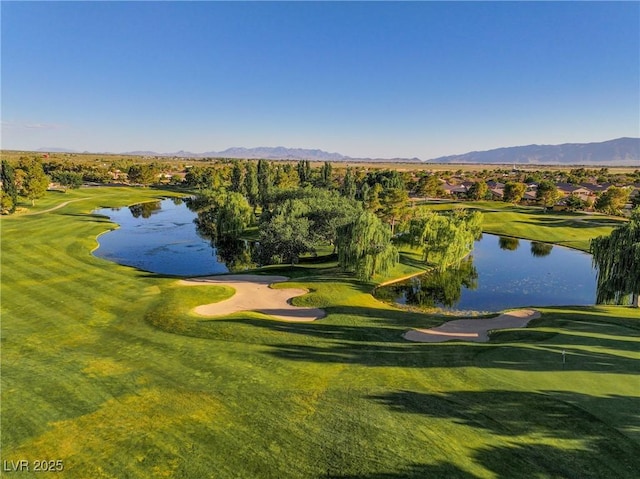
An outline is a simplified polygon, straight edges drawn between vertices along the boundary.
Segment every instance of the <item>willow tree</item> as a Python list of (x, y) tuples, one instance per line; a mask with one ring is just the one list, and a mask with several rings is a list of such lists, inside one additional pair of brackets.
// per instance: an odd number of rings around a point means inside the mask
[(197, 212), (197, 217), (194, 221), (199, 233), (217, 242), (223, 237), (236, 238), (251, 224), (254, 218), (251, 207), (246, 198), (240, 193), (234, 192), (214, 191), (206, 190), (201, 194), (186, 201), (189, 209)]
[(629, 300), (634, 307), (640, 307), (640, 208), (635, 208), (630, 221), (624, 225), (617, 228), (608, 236), (601, 236), (591, 240), (590, 249), (593, 256), (592, 261), (594, 266), (597, 270), (597, 303), (614, 304), (628, 304)]
[(225, 195), (221, 205), (218, 209), (216, 221), (216, 231), (218, 236), (227, 236), (236, 238), (250, 225), (253, 218), (251, 206), (242, 194), (235, 192), (230, 192)]
[(468, 213), (462, 210), (449, 214), (440, 214), (429, 212), (425, 215), (411, 220), (408, 233), (409, 243), (413, 246), (422, 248), (425, 262), (434, 266), (437, 270), (442, 271), (451, 266), (459, 266), (460, 262), (472, 251), (475, 240), (479, 238), (481, 234), (482, 215), (478, 212)]
[(337, 241), (338, 259), (340, 267), (347, 271), (353, 271), (357, 277), (363, 280), (369, 280), (376, 274), (384, 274), (398, 262), (398, 251), (391, 242), (392, 235), (390, 227), (382, 222), (375, 214), (369, 211), (364, 211), (357, 217), (355, 221), (339, 228)]

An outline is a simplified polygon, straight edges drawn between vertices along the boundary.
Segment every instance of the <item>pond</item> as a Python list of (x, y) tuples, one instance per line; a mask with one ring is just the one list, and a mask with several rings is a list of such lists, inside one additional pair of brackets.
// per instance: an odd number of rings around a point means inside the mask
[(427, 308), (436, 308), (451, 311), (475, 311), (492, 312), (525, 306), (590, 305), (595, 304), (596, 290), (596, 275), (591, 266), (591, 255), (560, 246), (506, 237), (485, 234), (475, 245), (472, 254), (457, 268), (440, 273), (429, 273), (376, 290), (376, 296), (387, 301)]
[[(440, 273), (429, 273), (376, 290), (376, 296), (383, 300), (426, 308), (436, 308), (454, 311), (497, 311), (525, 306), (588, 305), (594, 304), (596, 287), (595, 271), (591, 268), (591, 255), (555, 245), (484, 234), (481, 240), (477, 241), (471, 255), (457, 268)], [(194, 222), (197, 216), (182, 200), (176, 198), (144, 203), (121, 208), (96, 210), (95, 213), (107, 216), (120, 227), (98, 237), (99, 247), (93, 252), (96, 256), (154, 273), (184, 276), (197, 276), (242, 271), (255, 266), (252, 256), (252, 246), (245, 241), (233, 239), (219, 239), (215, 245), (208, 236), (199, 233)]]
[(178, 198), (160, 200), (119, 208), (110, 208), (98, 209), (93, 213), (107, 216), (114, 222), (118, 224), (119, 228), (98, 237), (99, 246), (93, 255), (125, 265), (156, 273), (163, 274), (191, 276), (226, 273), (230, 270), (220, 258), (216, 247), (212, 246), (210, 239), (198, 234), (194, 221), (196, 213), (189, 210), (185, 202)]

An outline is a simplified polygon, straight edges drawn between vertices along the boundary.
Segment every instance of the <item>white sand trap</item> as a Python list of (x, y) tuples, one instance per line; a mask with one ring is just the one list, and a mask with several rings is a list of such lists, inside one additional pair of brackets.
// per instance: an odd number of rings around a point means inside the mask
[(453, 320), (431, 329), (417, 329), (406, 332), (403, 336), (406, 340), (417, 342), (440, 342), (452, 340), (458, 340), (480, 342), (485, 342), (489, 340), (488, 331), (493, 330), (519, 328), (523, 328), (533, 319), (540, 317), (540, 312), (528, 309), (523, 309), (506, 312), (494, 318), (482, 319), (471, 319)]
[(316, 308), (299, 307), (289, 304), (292, 298), (306, 294), (308, 290), (297, 288), (274, 289), (269, 286), (274, 283), (285, 282), (290, 278), (281, 276), (235, 275), (195, 278), (179, 281), (183, 285), (199, 285), (208, 284), (228, 286), (234, 289), (235, 293), (231, 298), (215, 303), (202, 305), (195, 308), (196, 313), (205, 316), (221, 316), (243, 311), (256, 311), (286, 321), (304, 322), (313, 321), (325, 316), (324, 310)]

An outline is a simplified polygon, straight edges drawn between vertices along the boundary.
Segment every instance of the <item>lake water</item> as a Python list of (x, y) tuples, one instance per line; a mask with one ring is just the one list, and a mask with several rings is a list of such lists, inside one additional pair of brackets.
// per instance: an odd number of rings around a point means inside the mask
[(377, 289), (377, 296), (383, 299), (422, 307), (448, 310), (477, 311), (497, 311), (525, 306), (590, 305), (595, 304), (596, 288), (596, 275), (591, 266), (591, 255), (560, 246), (485, 234), (482, 239), (476, 242), (471, 256), (461, 264), (460, 268), (442, 273), (428, 273), (403, 282)]
[[(591, 256), (582, 252), (554, 245), (484, 234), (482, 239), (476, 242), (472, 254), (456, 269), (450, 269), (441, 274), (429, 273), (376, 290), (376, 296), (384, 300), (423, 307), (468, 311), (494, 311), (525, 306), (594, 305), (596, 292), (595, 272), (591, 266)], [(184, 276), (218, 274), (233, 271), (241, 271), (253, 266), (250, 247), (240, 240), (221, 239), (215, 248), (209, 239), (198, 234), (194, 220), (198, 216), (179, 200), (166, 199), (115, 209), (98, 209), (95, 213), (107, 216), (121, 227), (98, 237), (99, 248), (93, 252), (99, 257), (154, 273)]]
[(94, 251), (94, 255), (125, 265), (131, 266), (147, 271), (163, 274), (190, 276), (225, 273), (229, 271), (225, 264), (218, 261), (216, 248), (212, 247), (210, 240), (199, 235), (193, 222), (197, 214), (189, 210), (184, 202), (178, 200), (166, 199), (115, 209), (106, 208), (94, 211), (94, 213), (107, 216), (120, 227), (115, 230), (98, 236), (99, 248)]

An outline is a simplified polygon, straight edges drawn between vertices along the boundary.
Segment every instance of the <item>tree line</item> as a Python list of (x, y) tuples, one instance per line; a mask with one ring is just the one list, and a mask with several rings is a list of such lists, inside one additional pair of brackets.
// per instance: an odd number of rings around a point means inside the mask
[[(297, 263), (302, 255), (315, 254), (322, 245), (332, 246), (340, 267), (365, 280), (386, 272), (398, 262), (398, 245), (407, 244), (422, 251), (424, 263), (442, 271), (458, 264), (470, 251), (481, 230), (481, 214), (476, 212), (458, 211), (442, 214), (413, 209), (408, 206), (408, 189), (412, 187), (438, 195), (442, 184), (436, 175), (423, 175), (412, 185), (408, 184), (408, 175), (392, 170), (364, 171), (347, 167), (343, 175), (336, 175), (331, 164), (326, 162), (316, 169), (305, 159), (297, 164), (230, 160), (227, 168), (195, 166), (187, 172), (184, 183), (200, 193), (189, 202), (198, 212), (198, 228), (213, 238), (219, 248), (238, 252), (238, 238), (250, 227), (257, 226), (259, 248), (255, 251), (258, 264)], [(609, 236), (593, 239), (591, 246), (594, 264), (598, 270), (598, 302), (625, 302), (631, 299), (637, 306), (640, 289), (640, 213), (637, 206), (630, 221)], [(15, 165), (3, 159), (0, 173), (2, 214), (13, 213), (21, 196), (33, 203), (44, 195), (51, 180), (65, 188), (76, 188), (95, 177), (96, 166), (55, 162), (43, 163), (39, 157), (21, 157)], [(160, 172), (169, 170), (166, 164), (126, 164), (129, 181), (144, 185), (154, 182)], [(614, 214), (628, 199), (628, 189), (612, 187), (597, 198), (596, 207)], [(553, 181), (542, 179), (538, 184), (537, 197), (543, 206), (552, 204), (559, 194)], [(523, 183), (507, 182), (505, 186), (505, 200), (516, 201), (523, 192)], [(486, 183), (478, 181), (469, 188), (470, 196), (481, 198), (485, 193)], [(588, 172), (576, 170), (576, 175)]]
[[(256, 226), (258, 231), (255, 257), (258, 264), (296, 264), (303, 255), (316, 255), (321, 247), (331, 247), (341, 268), (364, 280), (389, 271), (399, 260), (398, 245), (403, 243), (423, 249), (425, 264), (444, 268), (459, 261), (470, 252), (473, 242), (480, 232), (481, 213), (424, 214), (408, 206), (408, 194), (401, 176), (396, 171), (388, 170), (370, 172), (358, 179), (348, 167), (340, 185), (334, 182), (330, 162), (313, 171), (308, 161), (300, 161), (296, 165), (271, 163), (261, 159), (257, 162), (234, 162), (228, 183), (216, 169), (201, 167), (191, 169), (184, 180), (200, 192), (190, 203), (190, 207), (198, 212), (197, 224), (200, 231), (210, 236), (216, 245), (236, 240), (250, 227)], [(433, 228), (439, 232), (431, 236), (425, 232)], [(424, 232), (422, 236), (416, 235), (419, 228)]]

